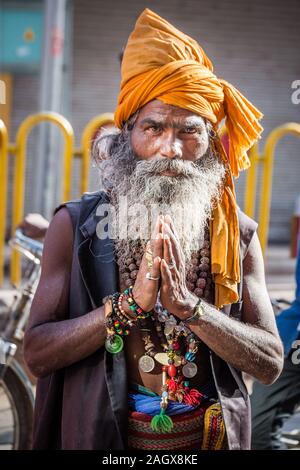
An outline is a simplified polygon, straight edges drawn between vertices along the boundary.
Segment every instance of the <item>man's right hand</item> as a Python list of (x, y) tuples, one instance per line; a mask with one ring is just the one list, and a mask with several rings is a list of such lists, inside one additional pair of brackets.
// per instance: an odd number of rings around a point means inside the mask
[(148, 263), (146, 257), (146, 253), (144, 253), (133, 289), (133, 297), (136, 302), (143, 310), (147, 312), (153, 309), (157, 300), (157, 297), (160, 286), (160, 279), (156, 280), (147, 279), (146, 274), (150, 271), (151, 277), (160, 278), (160, 264), (162, 256), (163, 244), (161, 229), (161, 220), (158, 215), (156, 222), (151, 238), (150, 243), (153, 259), (153, 263), (152, 268), (148, 269)]

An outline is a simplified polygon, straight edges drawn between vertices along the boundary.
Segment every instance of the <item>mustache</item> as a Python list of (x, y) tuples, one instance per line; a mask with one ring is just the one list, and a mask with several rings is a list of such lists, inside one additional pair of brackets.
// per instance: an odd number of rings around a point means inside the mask
[(188, 178), (192, 178), (199, 175), (199, 166), (193, 162), (185, 160), (177, 159), (170, 160), (166, 158), (164, 159), (159, 159), (150, 161), (144, 160), (138, 160), (135, 169), (136, 173), (151, 176), (159, 175), (164, 172), (168, 171), (176, 174), (176, 175)]

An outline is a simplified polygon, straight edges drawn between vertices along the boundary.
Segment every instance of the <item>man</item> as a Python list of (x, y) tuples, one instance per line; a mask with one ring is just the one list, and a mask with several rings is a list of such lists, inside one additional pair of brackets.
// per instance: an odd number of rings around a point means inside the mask
[[(241, 370), (267, 384), (274, 381), (282, 369), (282, 350), (265, 284), (262, 254), (256, 232), (257, 225), (237, 208), (232, 178), (249, 165), (246, 152), (263, 130), (257, 120), (262, 116), (233, 86), (217, 78), (212, 71), (212, 64), (196, 42), (147, 9), (140, 16), (123, 54), (121, 90), (115, 120), (120, 130), (100, 140), (95, 150), (99, 165), (103, 191), (92, 193), (58, 207), (46, 235), (41, 279), (34, 299), (25, 340), (25, 357), (32, 371), (39, 377), (35, 416), (34, 448), (93, 449), (244, 449), (250, 446), (250, 417), (249, 398), (242, 379)], [(218, 123), (224, 116), (230, 139), (229, 158), (225, 153), (216, 132)]]
[(281, 312), (276, 318), (280, 336), (284, 346), (285, 359), (283, 369), (281, 375), (275, 383), (268, 387), (256, 382), (253, 388), (253, 392), (251, 396), (252, 414), (252, 425), (253, 429), (252, 440), (252, 449), (271, 449), (275, 450), (287, 448), (281, 439), (282, 435), (282, 428), (285, 420), (289, 418), (300, 403), (300, 298), (300, 240), (299, 238), (296, 271), (296, 286), (295, 299), (289, 308)]

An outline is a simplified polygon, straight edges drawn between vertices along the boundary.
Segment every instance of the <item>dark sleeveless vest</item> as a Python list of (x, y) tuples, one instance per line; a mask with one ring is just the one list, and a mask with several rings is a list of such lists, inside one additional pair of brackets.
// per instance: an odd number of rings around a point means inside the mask
[[(33, 449), (127, 449), (127, 377), (124, 351), (116, 355), (108, 354), (103, 346), (90, 356), (70, 366), (56, 371), (44, 378), (39, 379), (37, 385), (33, 442)], [(118, 268), (114, 256), (114, 247), (112, 239), (103, 240), (97, 237), (96, 226), (102, 217), (96, 214), (97, 207), (101, 204), (110, 203), (107, 194), (101, 191), (92, 193), (86, 193), (79, 199), (62, 204), (55, 209), (55, 213), (62, 207), (66, 207), (71, 215), (74, 232), (73, 256), (68, 310), (66, 318), (74, 318), (85, 314), (102, 305), (102, 299), (107, 295), (119, 290)], [(212, 372), (222, 409), (226, 430), (229, 449), (250, 449), (250, 407), (248, 394), (240, 372), (224, 361), (211, 350), (210, 357)], [(239, 210), (241, 275), (243, 280), (243, 260), (258, 224)], [(223, 309), (224, 313), (240, 321), (242, 312), (242, 281), (239, 286), (240, 301)]]

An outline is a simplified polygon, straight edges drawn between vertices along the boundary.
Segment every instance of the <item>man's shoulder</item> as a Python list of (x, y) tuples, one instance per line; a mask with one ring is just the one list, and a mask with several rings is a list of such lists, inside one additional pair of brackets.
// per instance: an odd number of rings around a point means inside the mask
[(238, 217), (240, 230), (244, 231), (245, 230), (249, 229), (253, 230), (257, 230), (258, 224), (254, 219), (250, 217), (238, 206)]
[(74, 202), (79, 201), (80, 203), (84, 203), (87, 204), (97, 202), (101, 200), (106, 201), (108, 200), (108, 194), (106, 191), (102, 190), (97, 190), (99, 191), (90, 192), (86, 192), (82, 194), (81, 198), (78, 199)]
[(100, 190), (92, 192), (85, 192), (78, 198), (65, 201), (58, 205), (54, 210), (53, 215), (55, 215), (63, 206), (70, 210), (74, 207), (78, 210), (81, 210), (82, 208), (87, 209), (91, 206), (93, 206), (102, 200), (104, 201), (108, 201), (108, 196), (107, 192)]
[(252, 239), (254, 234), (257, 230), (258, 224), (255, 220), (250, 217), (238, 207), (239, 233), (240, 231), (240, 246), (242, 254), (242, 258), (244, 259), (247, 253), (249, 245)]
[(90, 192), (86, 192), (81, 195), (81, 197), (63, 202), (56, 207), (53, 213), (53, 217), (61, 208), (66, 208), (69, 213), (70, 217), (72, 221), (73, 228), (75, 231), (76, 226), (80, 226), (85, 223), (87, 219), (89, 219), (95, 209), (102, 203), (109, 202), (108, 194), (104, 191), (99, 190), (99, 191)]

